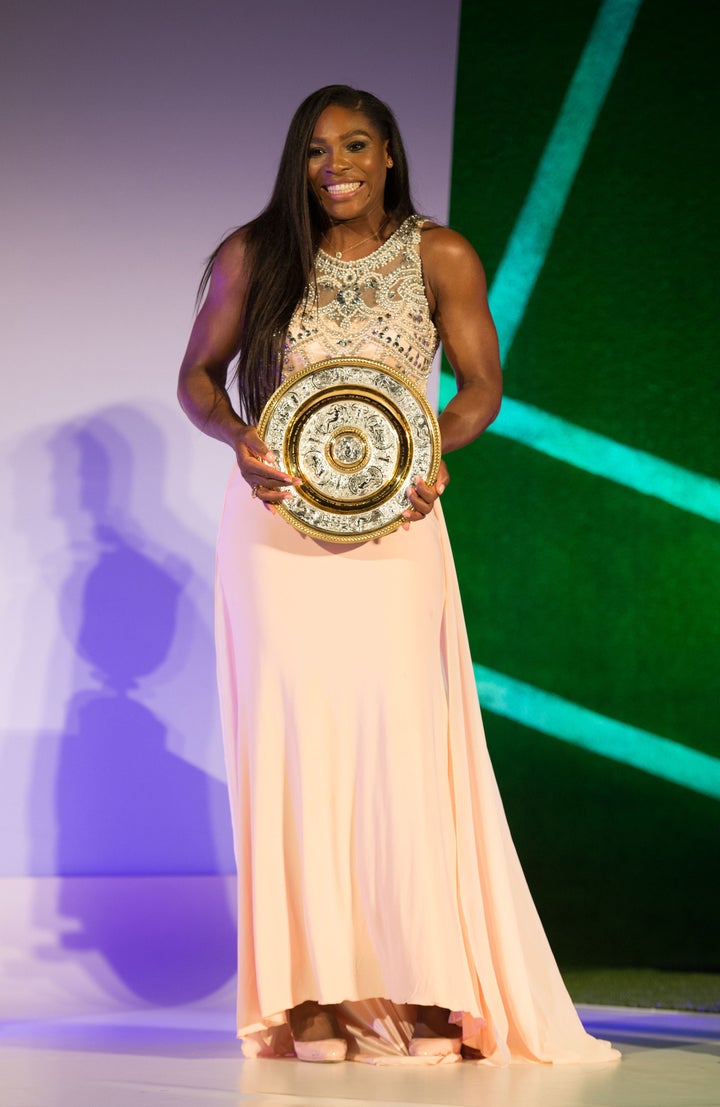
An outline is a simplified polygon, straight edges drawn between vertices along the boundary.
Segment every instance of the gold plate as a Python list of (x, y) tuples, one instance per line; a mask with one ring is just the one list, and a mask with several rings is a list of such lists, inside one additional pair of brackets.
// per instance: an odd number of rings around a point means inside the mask
[(293, 489), (293, 497), (277, 505), (278, 513), (302, 533), (329, 542), (357, 543), (387, 535), (402, 524), (402, 512), (409, 507), (405, 489), (419, 477), (432, 485), (439, 469), (441, 445), (437, 420), (425, 397), (400, 372), (372, 359), (336, 358), (314, 363), (290, 375), (266, 402), (257, 430), (277, 458), (277, 465), (293, 477), (301, 477), (302, 485)]

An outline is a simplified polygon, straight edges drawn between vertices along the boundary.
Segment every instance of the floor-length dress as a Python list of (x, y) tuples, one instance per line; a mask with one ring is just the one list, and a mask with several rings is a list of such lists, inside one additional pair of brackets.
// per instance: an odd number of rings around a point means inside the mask
[[(452, 557), (439, 501), (426, 519), (374, 542), (347, 546), (314, 541), (264, 509), (236, 469), (227, 490), (218, 543), (216, 609), (219, 688), (238, 870), (238, 1033), (246, 1056), (292, 1053), (286, 1011), (307, 999), (337, 1004), (351, 1059), (390, 1063), (407, 1062), (414, 1003), (450, 1007), (465, 1039), (489, 1061), (606, 1061), (618, 1056), (609, 1046), (586, 1035), (566, 992), (530, 896), (511, 840), (487, 752)], [(341, 261), (320, 251), (307, 299), (296, 311), (287, 336), (286, 372), (331, 356), (367, 356), (398, 368), (424, 389), (437, 341), (423, 286), (420, 251), (422, 219), (412, 216), (375, 252), (359, 261)]]

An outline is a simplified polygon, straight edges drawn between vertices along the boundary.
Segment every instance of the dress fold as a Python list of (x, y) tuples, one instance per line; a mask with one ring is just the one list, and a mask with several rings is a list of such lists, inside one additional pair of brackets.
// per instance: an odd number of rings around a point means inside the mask
[(423, 1063), (407, 1055), (415, 1003), (450, 1007), (468, 1045), (490, 1062), (611, 1060), (617, 1053), (585, 1034), (560, 977), (517, 859), (488, 755), (451, 552), (439, 502), (428, 519), (377, 541), (344, 548), (304, 537), (254, 500), (237, 470), (229, 481), (218, 544), (216, 604), (219, 685), (239, 879), (238, 976), (238, 1032), (248, 1057), (292, 1053), (286, 1011), (307, 998), (337, 1005), (353, 1059), (371, 1063)]

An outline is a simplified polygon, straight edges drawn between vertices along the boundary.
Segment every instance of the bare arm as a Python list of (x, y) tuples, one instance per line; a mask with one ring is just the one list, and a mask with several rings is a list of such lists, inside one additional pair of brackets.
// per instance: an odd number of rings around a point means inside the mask
[(245, 251), (240, 237), (227, 242), (216, 259), (205, 301), (195, 321), (179, 374), (178, 399), (187, 416), (203, 432), (234, 447), (246, 428), (233, 409), (226, 388), (228, 366), (239, 350), (242, 333), (242, 313), (246, 288)]
[(240, 348), (243, 324), (243, 309), (247, 285), (247, 270), (244, 244), (241, 236), (235, 235), (224, 244), (215, 262), (206, 298), (194, 324), (179, 374), (178, 399), (189, 419), (203, 432), (229, 445), (234, 451), (243, 476), (249, 484), (262, 486), (257, 495), (268, 505), (290, 494), (282, 488), (292, 482), (288, 475), (267, 463), (275, 460), (252, 426), (245, 424), (233, 409), (227, 390), (228, 367)]
[[(497, 416), (501, 403), (502, 381), (497, 336), (488, 305), (485, 275), (479, 258), (469, 242), (455, 231), (431, 224), (423, 233), (421, 248), (426, 291), (431, 312), (446, 354), (455, 372), (458, 391), (439, 417), (443, 456), (475, 440)], [(412, 508), (403, 514), (410, 521), (416, 521), (427, 515), (450, 479), (447, 467), (442, 460), (434, 488), (419, 480), (407, 493)]]
[(447, 357), (455, 373), (458, 391), (439, 417), (443, 454), (448, 453), (467, 444), (480, 435), (499, 413), (502, 393), (502, 380), (497, 335), (488, 306), (486, 280), (481, 262), (471, 244), (458, 233), (443, 227), (432, 227), (422, 236), (423, 264), (432, 314)]

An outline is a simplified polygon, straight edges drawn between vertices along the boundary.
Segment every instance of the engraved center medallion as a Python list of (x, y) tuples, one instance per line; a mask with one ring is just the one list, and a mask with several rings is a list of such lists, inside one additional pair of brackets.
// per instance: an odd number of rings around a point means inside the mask
[(370, 452), (370, 445), (366, 436), (358, 427), (341, 427), (336, 430), (327, 441), (325, 448), (326, 455), (331, 465), (338, 470), (351, 473), (360, 470), (365, 464)]

